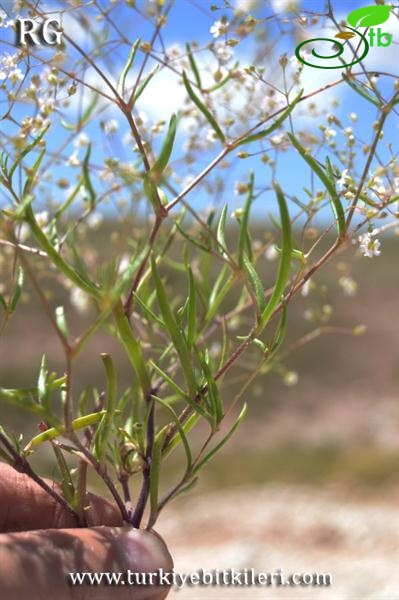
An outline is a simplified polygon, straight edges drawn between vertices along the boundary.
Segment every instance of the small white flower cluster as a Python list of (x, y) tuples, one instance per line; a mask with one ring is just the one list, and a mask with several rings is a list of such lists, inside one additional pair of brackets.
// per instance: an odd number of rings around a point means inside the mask
[[(0, 81), (8, 80), (14, 85), (23, 78), (23, 73), (21, 69), (17, 66), (19, 58), (18, 54), (11, 55), (7, 53), (0, 57)], [(0, 12), (0, 22), (1, 20), (1, 10)]]
[(232, 59), (233, 55), (231, 48), (227, 45), (225, 41), (219, 40), (221, 41), (216, 42), (213, 47), (214, 52), (217, 58), (221, 64), (224, 64), (228, 62)]
[(10, 19), (9, 19), (7, 14), (4, 10), (0, 10), (0, 28), (6, 29), (14, 24), (14, 20)]
[(363, 256), (371, 258), (375, 256), (379, 256), (381, 253), (380, 246), (381, 248), (381, 242), (374, 236), (378, 233), (377, 229), (362, 235), (358, 237), (359, 247), (360, 251), (362, 252)]
[(217, 38), (224, 34), (226, 34), (229, 26), (229, 22), (226, 20), (218, 20), (210, 27), (210, 32), (214, 38)]

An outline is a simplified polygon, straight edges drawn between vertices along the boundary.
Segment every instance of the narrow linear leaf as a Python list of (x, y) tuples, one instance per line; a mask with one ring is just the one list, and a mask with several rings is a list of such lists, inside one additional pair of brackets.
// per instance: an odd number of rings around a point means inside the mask
[(150, 487), (150, 514), (149, 521), (147, 526), (148, 528), (152, 527), (156, 520), (158, 511), (159, 478), (162, 455), (162, 448), (168, 428), (166, 426), (158, 433), (154, 445), (151, 458)]
[(139, 340), (134, 336), (129, 322), (123, 311), (122, 303), (119, 300), (114, 309), (114, 314), (119, 334), (126, 351), (128, 357), (135, 371), (140, 382), (144, 398), (147, 398), (150, 392), (151, 387), (151, 383)]
[(289, 277), (290, 271), (292, 252), (292, 238), (290, 217), (284, 195), (279, 185), (274, 181), (274, 187), (278, 201), (281, 221), (282, 235), (282, 249), (277, 277), (273, 292), (266, 307), (262, 313), (260, 323), (260, 330), (264, 329), (273, 313), (282, 296)]
[(61, 486), (63, 494), (68, 503), (73, 503), (75, 492), (74, 486), (70, 471), (62, 451), (58, 445), (53, 442), (52, 446), (54, 451), (58, 466), (61, 476)]
[(218, 386), (211, 371), (209, 360), (209, 355), (207, 350), (203, 355), (197, 347), (197, 355), (203, 371), (207, 385), (207, 395), (209, 399), (208, 404), (211, 414), (213, 422), (212, 425), (215, 432), (223, 418), (223, 410), (221, 398)]
[(330, 200), (334, 216), (336, 221), (338, 234), (342, 239), (345, 235), (346, 229), (345, 215), (343, 207), (339, 197), (336, 191), (336, 187), (334, 175), (331, 163), (329, 158), (327, 155), (326, 160), (326, 169), (327, 175), (334, 189), (335, 193), (332, 195), (330, 195)]
[(137, 89), (133, 99), (132, 106), (133, 106), (142, 94), (146, 88), (149, 83), (157, 72), (159, 71), (160, 67), (158, 64), (148, 75), (142, 82)]
[(19, 266), (18, 271), (17, 279), (13, 295), (10, 302), (8, 312), (13, 313), (14, 312), (20, 299), (25, 279), (25, 274), (22, 266)]
[(233, 426), (227, 434), (221, 441), (221, 442), (214, 447), (203, 459), (196, 464), (192, 472), (195, 474), (199, 472), (201, 468), (207, 464), (212, 458), (229, 440), (235, 432), (238, 427), (244, 418), (247, 410), (247, 404), (244, 405), (240, 413)]
[(262, 139), (273, 132), (282, 125), (282, 124), (292, 112), (297, 104), (301, 98), (304, 90), (302, 88), (299, 93), (289, 105), (285, 111), (274, 121), (274, 123), (264, 130), (260, 132), (246, 137), (237, 141), (234, 145), (236, 147), (256, 141)]
[(243, 268), (244, 256), (246, 250), (250, 261), (253, 259), (251, 255), (252, 249), (248, 245), (248, 225), (251, 206), (253, 198), (254, 188), (254, 174), (251, 170), (249, 185), (247, 194), (244, 209), (242, 216), (240, 220), (239, 243), (238, 255), (239, 259), (239, 265)]
[(191, 50), (189, 43), (186, 43), (186, 49), (191, 69), (192, 69), (195, 80), (197, 85), (199, 89), (202, 89), (202, 84), (200, 74)]
[(224, 143), (225, 141), (225, 137), (222, 131), (215, 118), (211, 113), (204, 103), (200, 100), (193, 90), (190, 84), (185, 72), (183, 70), (183, 81), (188, 94), (190, 98), (198, 108), (204, 116), (214, 131), (217, 137)]
[(358, 94), (366, 100), (373, 104), (373, 105), (378, 107), (380, 104), (379, 99), (375, 98), (369, 93), (365, 90), (361, 83), (356, 80), (351, 76), (349, 76), (343, 73), (343, 77), (350, 87)]
[(96, 195), (93, 187), (91, 182), (90, 173), (90, 167), (89, 163), (91, 152), (91, 144), (89, 144), (83, 161), (82, 172), (83, 184), (88, 193), (89, 197), (89, 204), (92, 209), (95, 207)]
[(138, 37), (132, 45), (129, 54), (118, 81), (117, 87), (117, 91), (119, 95), (124, 96), (125, 90), (125, 85), (127, 76), (133, 64), (137, 50), (141, 40)]
[[(29, 452), (34, 447), (40, 444), (57, 438), (66, 434), (66, 429), (64, 425), (60, 425), (59, 427), (52, 427), (34, 437), (24, 448), (24, 453)], [(73, 431), (88, 427), (97, 423), (101, 420), (106, 411), (102, 410), (76, 419), (72, 421), (72, 427)]]
[(187, 462), (187, 471), (191, 470), (192, 460), (192, 455), (189, 443), (187, 439), (186, 434), (178, 416), (172, 406), (157, 396), (153, 395), (152, 397), (168, 411), (171, 415), (182, 442), (185, 451)]
[(156, 262), (152, 256), (151, 261), (151, 268), (157, 294), (158, 302), (165, 325), (171, 337), (174, 346), (178, 354), (190, 395), (193, 399), (196, 394), (196, 382), (190, 354), (187, 344), (182, 332), (179, 327), (173, 314), (161, 279), (157, 267)]
[(116, 407), (117, 383), (115, 369), (110, 355), (102, 352), (101, 357), (106, 373), (107, 384), (106, 393), (106, 401), (105, 412), (97, 429), (93, 442), (96, 456), (99, 461), (102, 462), (104, 458), (107, 445), (113, 422), (114, 415)]
[(337, 223), (338, 232), (340, 236), (345, 236), (345, 218), (342, 206), (336, 190), (334, 179), (332, 181), (327, 173), (322, 169), (318, 163), (305, 149), (294, 135), (290, 133), (286, 133), (293, 145), (301, 156), (311, 168), (313, 172), (317, 175), (326, 188), (329, 195), (332, 206)]
[(164, 142), (162, 147), (158, 158), (154, 164), (151, 168), (151, 177), (157, 181), (162, 175), (169, 161), (172, 152), (176, 134), (177, 122), (176, 114), (172, 114), (169, 124), (168, 131)]
[(275, 337), (271, 346), (271, 352), (276, 352), (282, 344), (284, 340), (286, 331), (287, 323), (287, 308), (286, 303), (283, 302), (281, 315), (279, 323)]
[(243, 258), (243, 267), (246, 274), (247, 275), (254, 293), (257, 304), (260, 311), (262, 313), (266, 306), (266, 303), (264, 295), (264, 289), (263, 284), (255, 268), (244, 253)]
[(225, 257), (225, 251), (227, 251), (227, 246), (225, 236), (225, 232), (227, 212), (228, 207), (226, 203), (222, 209), (220, 217), (218, 222), (216, 234), (218, 245), (219, 243), (219, 248), (222, 252), (222, 256)]
[(50, 125), (46, 126), (41, 132), (19, 155), (15, 161), (8, 174), (10, 180), (12, 180), (13, 175), (17, 167), (21, 162), (25, 156), (31, 152), (40, 142), (43, 138), (48, 129), (49, 129)]
[(187, 318), (187, 343), (190, 349), (192, 347), (195, 341), (196, 333), (196, 288), (194, 278), (192, 271), (190, 267), (188, 267), (189, 285), (188, 297)]
[(57, 325), (60, 331), (66, 340), (68, 337), (68, 330), (66, 320), (64, 307), (62, 306), (58, 306), (55, 310), (55, 317)]

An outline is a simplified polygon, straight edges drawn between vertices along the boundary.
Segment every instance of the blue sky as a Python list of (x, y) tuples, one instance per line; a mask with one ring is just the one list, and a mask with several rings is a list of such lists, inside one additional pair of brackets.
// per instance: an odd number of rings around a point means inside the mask
[[(319, 126), (326, 123), (325, 113), (334, 113), (342, 122), (343, 126), (351, 126), (366, 145), (371, 142), (373, 131), (372, 127), (378, 111), (348, 87), (341, 84), (323, 93), (318, 99), (321, 104), (319, 117), (310, 115), (306, 103), (301, 105), (294, 114), (294, 123), (296, 130), (307, 130), (320, 134)], [(199, 47), (203, 47), (213, 41), (209, 29), (214, 21), (224, 15), (230, 20), (231, 10), (209, 11), (210, 2), (201, 0), (175, 0), (167, 26), (161, 34), (166, 47), (171, 45), (198, 42)], [(147, 112), (150, 120), (155, 122), (160, 119), (168, 120), (172, 111), (179, 110), (184, 93), (176, 78), (165, 72), (150, 83), (137, 108)], [(285, 52), (289, 58), (294, 54), (296, 42), (289, 33), (290, 27), (289, 21), (281, 26), (288, 34), (283, 36), (273, 21), (267, 21), (258, 28), (260, 36), (269, 38), (273, 44), (272, 61), (268, 58), (268, 64), (256, 64), (265, 67), (265, 78), (280, 79), (275, 73), (279, 72), (278, 57)], [(300, 194), (302, 186), (310, 186), (309, 174), (302, 160), (292, 151), (281, 154), (276, 174), (287, 193)], [(393, 15), (383, 30), (393, 31), (394, 41), (390, 48), (372, 48), (364, 62), (368, 68), (398, 75), (398, 53), (399, 32), (396, 20)], [(130, 9), (122, 1), (120, 8), (111, 11), (111, 17), (132, 43), (137, 36), (147, 41), (153, 29), (152, 24)], [(271, 173), (257, 157), (243, 161), (235, 158), (228, 178), (229, 188), (223, 201), (228, 201), (234, 209), (243, 202), (232, 193), (234, 181), (247, 179), (250, 167), (260, 174), (260, 184), (265, 185)], [(343, 72), (339, 69), (328, 71), (305, 66), (301, 75), (306, 94), (340, 78)], [(276, 12), (282, 17), (286, 16), (288, 21), (293, 17), (291, 13), (284, 13), (287, 4), (287, 0), (273, 0), (266, 2), (262, 0), (259, 9), (252, 12), (255, 17), (264, 19)], [(397, 147), (398, 129), (398, 118), (393, 114), (384, 130), (385, 135), (380, 157), (384, 161), (389, 155), (389, 143)], [(64, 28), (87, 50), (93, 49), (93, 42), (82, 27), (69, 17), (64, 17)], [(251, 64), (257, 48), (257, 41), (252, 38), (237, 46), (237, 57), (243, 66)], [(107, 66), (111, 75), (119, 72), (126, 58), (128, 50), (127, 45), (114, 50)], [(333, 6), (339, 18), (345, 18), (348, 12), (365, 4), (360, 2), (344, 2), (332, 1)], [(65, 138), (67, 132), (59, 126), (52, 128), (48, 143), (50, 148), (55, 150)], [(105, 152), (110, 152), (102, 137), (94, 139), (92, 159), (101, 163)], [(321, 1), (300, 2), (303, 15), (322, 10), (325, 3)], [(382, 94), (388, 98), (392, 92), (393, 77), (379, 77), (378, 85)], [(307, 24), (305, 31), (311, 38), (330, 34), (318, 25)], [(101, 27), (93, 19), (93, 9), (85, 8), (80, 11), (87, 17), (89, 25), (100, 32)], [(111, 149), (122, 159), (129, 159), (128, 151), (121, 149), (121, 145), (112, 142)], [(199, 208), (210, 201), (201, 194), (192, 194), (192, 203)], [(175, 158), (181, 157), (185, 136), (181, 130), (177, 140)], [(9, 31), (0, 30), (0, 45), (10, 53), (10, 47), (1, 43), (1, 39), (10, 41)], [(89, 136), (99, 136), (97, 120), (88, 129)], [(105, 110), (98, 119), (115, 117), (115, 110)], [(205, 163), (218, 152), (216, 144), (203, 159)], [(334, 139), (339, 146), (345, 137), (337, 128), (333, 127), (337, 132)], [(355, 164), (360, 171), (366, 159), (361, 155)], [(52, 2), (51, 9), (66, 8), (64, 3)], [(351, 122), (349, 114), (357, 112), (358, 119), (356, 123)], [(3, 0), (2, 6), (9, 12), (12, 3)], [(43, 56), (51, 57), (52, 49), (41, 50)], [(264, 211), (263, 200), (255, 209)], [(73, 122), (73, 109), (66, 116)], [(317, 156), (324, 162), (325, 151)], [(109, 2), (102, 2), (103, 8), (109, 7)], [(272, 151), (266, 143), (266, 151)], [(43, 7), (50, 4), (42, 3)]]

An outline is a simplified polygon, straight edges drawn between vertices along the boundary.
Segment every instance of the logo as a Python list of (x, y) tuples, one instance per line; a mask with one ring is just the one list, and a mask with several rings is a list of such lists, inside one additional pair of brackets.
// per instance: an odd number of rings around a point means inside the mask
[(60, 45), (62, 42), (62, 29), (59, 21), (55, 19), (46, 19), (40, 22), (30, 18), (19, 18), (15, 20), (16, 40), (16, 46), (26, 46), (27, 44), (31, 46), (43, 44), (44, 45)]
[[(365, 58), (369, 51), (370, 47), (388, 47), (392, 41), (392, 35), (383, 32), (379, 26), (376, 31), (373, 27), (381, 24), (388, 20), (390, 15), (391, 6), (379, 5), (373, 5), (360, 8), (353, 11), (347, 16), (347, 21), (349, 25), (345, 26), (349, 31), (339, 32), (334, 39), (328, 38), (315, 38), (302, 42), (296, 47), (295, 54), (298, 60), (305, 65), (316, 68), (325, 69), (331, 69), (346, 68), (355, 65)], [(324, 41), (333, 43), (333, 50), (338, 49), (335, 53), (329, 56), (318, 54), (313, 47), (310, 54), (319, 59), (328, 60), (341, 57), (345, 50), (344, 43), (356, 37), (360, 38), (359, 41), (363, 46), (360, 56), (354, 56), (355, 60), (349, 63), (340, 58), (341, 64), (332, 66), (324, 65), (319, 65), (308, 62), (307, 58), (301, 52), (305, 45), (316, 42)], [(360, 33), (357, 29), (358, 27), (371, 28), (364, 34)], [(343, 43), (337, 40), (340, 39), (345, 41)]]

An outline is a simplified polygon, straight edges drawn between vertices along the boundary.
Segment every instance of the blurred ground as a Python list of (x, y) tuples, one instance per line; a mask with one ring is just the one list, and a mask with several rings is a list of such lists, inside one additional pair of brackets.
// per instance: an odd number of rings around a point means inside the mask
[[(399, 426), (398, 398), (399, 258), (395, 240), (384, 240), (382, 256), (375, 259), (358, 258), (349, 273), (358, 282), (358, 294), (345, 298), (336, 281), (348, 268), (339, 258), (316, 278), (317, 288), (307, 297), (296, 297), (290, 317), (286, 345), (293, 344), (314, 326), (302, 317), (309, 306), (316, 310), (327, 304), (334, 309), (329, 325), (350, 329), (362, 322), (368, 327), (363, 337), (333, 334), (323, 335), (285, 358), (284, 366), (299, 373), (299, 381), (293, 388), (283, 385), (281, 375), (274, 372), (260, 377), (244, 394), (249, 406), (248, 415), (234, 439), (206, 468), (198, 485), (188, 496), (176, 499), (162, 514), (157, 528), (169, 544), (178, 571), (188, 572), (200, 569), (249, 568), (271, 572), (281, 567), (285, 573), (322, 571), (333, 573), (332, 588), (188, 588), (170, 595), (173, 600), (230, 600), (251, 598), (304, 600), (399, 600), (399, 533), (395, 499), (398, 486)], [(50, 368), (63, 372), (62, 354), (33, 294), (32, 299), (10, 323), (0, 342), (0, 386), (35, 385), (43, 352), (47, 352)], [(79, 359), (75, 376), (76, 390), (88, 383), (101, 387), (105, 382), (99, 352), (110, 351), (120, 372), (121, 386), (129, 383), (131, 375), (127, 362), (110, 336), (98, 334)], [(22, 429), (28, 439), (37, 433), (37, 419), (1, 405), (1, 424), (17, 433)], [(245, 359), (223, 389), (224, 402), (230, 402), (254, 364)], [(170, 489), (182, 467), (183, 456), (175, 451), (166, 464), (162, 487)], [(67, 317), (71, 331), (81, 332), (85, 322), (67, 306)], [(52, 458), (42, 454), (40, 465), (42, 473), (54, 476)], [(245, 333), (248, 325), (245, 321), (237, 335)], [(267, 282), (269, 265), (265, 261), (264, 277)], [(59, 302), (55, 289), (54, 305)]]
[(273, 600), (396, 600), (399, 596), (398, 543), (398, 513), (393, 496), (381, 497), (373, 502), (352, 498), (332, 490), (311, 489), (300, 486), (271, 486), (243, 487), (179, 501), (160, 519), (157, 529), (168, 542), (175, 561), (175, 570), (183, 573), (194, 572), (201, 568), (205, 571), (234, 568), (240, 570), (253, 568), (257, 571), (274, 572), (280, 568), (285, 575), (296, 573), (332, 573), (332, 587), (186, 587), (181, 590), (173, 590), (169, 597), (175, 600), (242, 600), (251, 598)]

